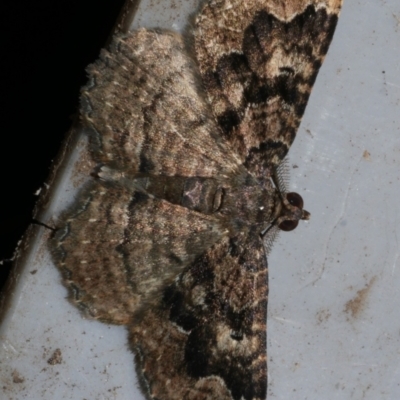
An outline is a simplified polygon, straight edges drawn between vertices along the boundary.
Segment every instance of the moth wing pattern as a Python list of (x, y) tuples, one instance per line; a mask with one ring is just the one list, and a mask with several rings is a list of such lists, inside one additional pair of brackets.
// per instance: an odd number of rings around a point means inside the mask
[(130, 332), (130, 341), (136, 356), (138, 374), (148, 398), (177, 400), (184, 399), (197, 400), (264, 399), (266, 395), (266, 322), (268, 287), (268, 277), (267, 262), (263, 244), (258, 232), (246, 232), (230, 238), (224, 237), (188, 267), (177, 282), (165, 289), (163, 299), (159, 309), (150, 310), (140, 322), (133, 321), (129, 328)]
[(82, 91), (81, 102), (81, 113), (85, 124), (89, 129), (94, 159), (129, 176), (146, 175), (181, 176), (196, 176), (211, 177), (234, 171), (240, 163), (236, 155), (228, 150), (222, 139), (205, 97), (201, 90), (200, 77), (192, 57), (187, 54), (183, 38), (179, 35), (168, 31), (151, 31), (142, 29), (127, 35), (118, 35), (114, 37), (108, 50), (102, 50), (99, 59), (88, 67), (89, 82)]
[(210, 103), (225, 138), (233, 147), (248, 170), (261, 179), (268, 175), (270, 169), (279, 165), (286, 155), (295, 137), (313, 85), (334, 33), (342, 0), (296, 0), (292, 1), (272, 0), (265, 1), (221, 0), (208, 1), (196, 19), (195, 44), (197, 58)]
[(53, 257), (63, 273), (66, 285), (70, 288), (71, 300), (76, 304), (90, 317), (114, 324), (127, 324), (131, 319), (133, 314), (157, 299), (162, 289), (173, 281), (186, 266), (224, 235), (224, 230), (216, 219), (150, 196), (140, 191), (115, 184), (93, 181), (87, 185), (79, 195), (79, 201), (61, 216), (62, 226), (55, 235), (52, 246)]
[(268, 272), (265, 245), (261, 232), (278, 217), (283, 209), (283, 196), (272, 184), (271, 178), (293, 142), (313, 84), (332, 37), (342, 0), (211, 0), (204, 3), (196, 19), (192, 42), (175, 33), (161, 30), (140, 30), (113, 38), (108, 50), (102, 50), (99, 60), (88, 67), (89, 83), (82, 89), (81, 116), (89, 135), (91, 157), (97, 164), (97, 178), (86, 184), (73, 205), (60, 217), (59, 228), (51, 244), (54, 261), (62, 272), (72, 301), (89, 316), (110, 323), (127, 325), (143, 393), (151, 400), (260, 400), (266, 398), (267, 382), (266, 326), (268, 294)]

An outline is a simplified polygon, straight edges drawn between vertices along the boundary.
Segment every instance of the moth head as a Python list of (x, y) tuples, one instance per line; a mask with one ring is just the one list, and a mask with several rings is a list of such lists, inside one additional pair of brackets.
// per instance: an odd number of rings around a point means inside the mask
[(277, 191), (277, 201), (275, 207), (275, 215), (270, 225), (260, 234), (264, 241), (266, 248), (267, 254), (269, 253), (275, 240), (279, 234), (280, 231), (290, 231), (295, 229), (298, 225), (299, 220), (309, 220), (310, 216), (309, 212), (303, 209), (304, 202), (301, 196), (295, 192), (283, 193), (278, 190)]
[(275, 225), (279, 227), (280, 230), (285, 231), (290, 231), (296, 228), (298, 224), (299, 220), (309, 220), (310, 216), (309, 212), (303, 209), (304, 203), (302, 197), (298, 193), (292, 192), (282, 194), (282, 206), (279, 217), (276, 220)]
[(275, 212), (275, 217), (272, 226), (276, 227), (283, 231), (290, 231), (295, 229), (298, 225), (299, 220), (310, 220), (310, 213), (303, 209), (304, 202), (301, 196), (295, 192), (287, 192), (286, 188), (289, 180), (289, 168), (287, 159), (284, 159), (273, 172), (271, 178), (277, 190), (279, 200)]

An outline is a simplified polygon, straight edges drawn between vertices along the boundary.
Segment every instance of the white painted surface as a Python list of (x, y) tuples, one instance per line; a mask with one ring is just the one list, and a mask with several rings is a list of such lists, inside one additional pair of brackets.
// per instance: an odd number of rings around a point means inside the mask
[[(312, 217), (309, 223), (302, 223), (293, 233), (282, 233), (269, 258), (270, 289), (268, 328), (269, 378), (268, 400), (400, 399), (400, 274), (399, 270), (400, 206), (400, 111), (400, 3), (396, 0), (363, 2), (346, 0), (332, 45), (319, 75), (296, 140), (290, 152), (290, 165), (297, 165), (292, 169), (291, 188), (301, 194)], [(83, 319), (76, 308), (66, 301), (66, 289), (61, 285), (59, 273), (51, 263), (46, 250), (46, 237), (39, 237), (10, 301), (11, 305), (0, 327), (0, 365), (1, 399), (142, 399), (137, 387), (132, 354), (128, 350), (125, 329)], [(180, 1), (160, 1), (161, 8), (151, 8), (154, 2), (143, 2), (134, 26), (181, 28), (186, 22), (188, 13), (198, 2)], [(78, 180), (70, 183), (71, 169), (66, 172), (47, 217), (56, 216), (72, 198)], [(62, 364), (50, 365), (47, 361), (58, 347), (62, 352)], [(360, 299), (360, 310), (353, 315), (348, 302)], [(160, 15), (166, 18), (168, 6), (174, 18), (159, 20)], [(78, 151), (70, 162), (72, 166), (79, 158)]]

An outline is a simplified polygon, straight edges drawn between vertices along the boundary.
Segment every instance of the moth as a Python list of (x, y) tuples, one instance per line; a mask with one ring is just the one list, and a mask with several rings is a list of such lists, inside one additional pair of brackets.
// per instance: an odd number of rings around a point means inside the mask
[(299, 194), (286, 192), (282, 176), (282, 163), (294, 139), (313, 85), (333, 35), (342, 0), (212, 0), (203, 4), (196, 16), (190, 39), (170, 31), (142, 29), (128, 34), (115, 36), (107, 50), (102, 50), (99, 60), (88, 67), (89, 82), (81, 91), (81, 117), (89, 136), (90, 152), (97, 167), (71, 207), (60, 216), (57, 231), (51, 242), (52, 259), (61, 271), (72, 302), (88, 316), (108, 323), (127, 325), (142, 390), (147, 399), (168, 400), (253, 400), (266, 398), (267, 382), (266, 327), (268, 291), (267, 252), (278, 231), (294, 229), (300, 220), (309, 218)]

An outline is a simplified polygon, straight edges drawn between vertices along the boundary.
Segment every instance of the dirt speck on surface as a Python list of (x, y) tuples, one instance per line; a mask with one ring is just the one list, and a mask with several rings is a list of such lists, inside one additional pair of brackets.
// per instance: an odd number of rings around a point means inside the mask
[(376, 276), (374, 276), (364, 288), (359, 290), (356, 294), (354, 298), (348, 301), (345, 305), (344, 312), (351, 315), (352, 318), (357, 318), (364, 309), (366, 305), (369, 292), (371, 288), (376, 280)]
[(12, 379), (13, 383), (15, 383), (19, 384), (24, 382), (25, 381), (25, 377), (24, 379), (17, 370), (13, 370), (12, 373)]
[(51, 357), (47, 360), (48, 364), (53, 365), (57, 364), (61, 364), (62, 360), (62, 353), (60, 349), (58, 347), (53, 353)]

